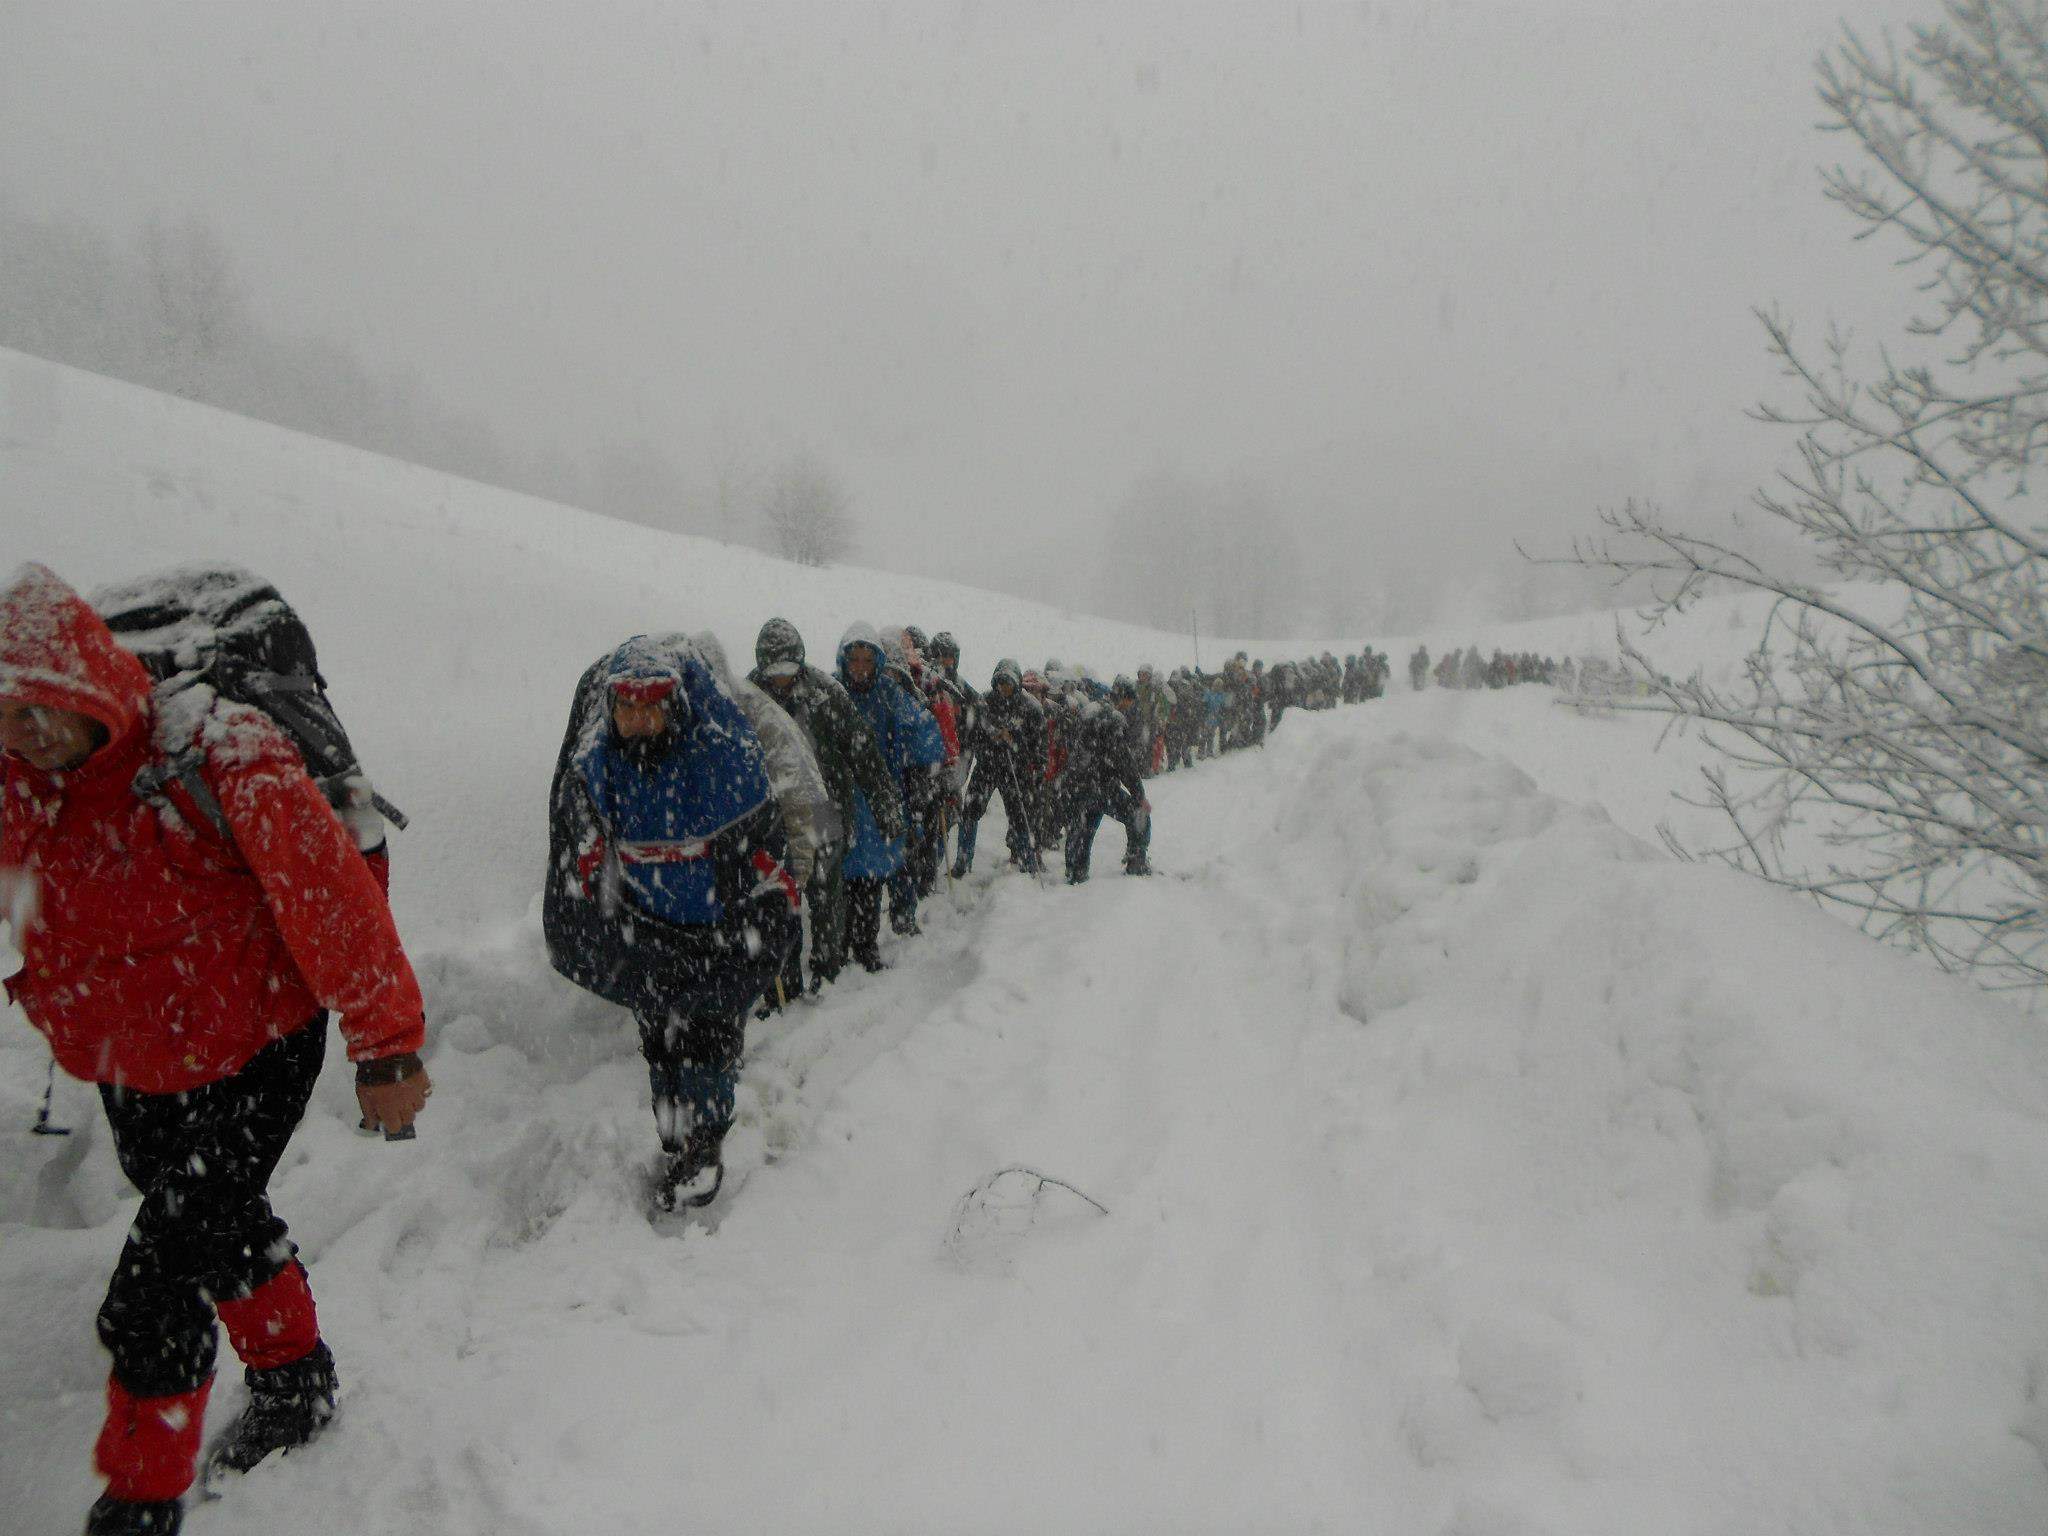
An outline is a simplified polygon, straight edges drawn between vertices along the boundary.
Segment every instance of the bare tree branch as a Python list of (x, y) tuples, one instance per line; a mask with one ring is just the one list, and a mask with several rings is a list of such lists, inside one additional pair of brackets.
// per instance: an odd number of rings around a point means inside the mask
[(1916, 29), (1905, 48), (1871, 46), (1851, 32), (1818, 70), (1829, 125), (1855, 142), (1866, 168), (1826, 171), (1823, 190), (1871, 235), (1897, 238), (1939, 312), (1901, 323), (1904, 335), (1955, 340), (1944, 368), (1907, 362), (1887, 348), (1859, 367), (1846, 337), (1831, 332), (1818, 354), (1800, 346), (1786, 318), (1760, 310), (1768, 345), (1800, 397), (1795, 408), (1766, 405), (1757, 414), (1800, 431), (1798, 468), (1755, 498), (1760, 511), (1798, 534), (1842, 584), (1802, 581), (1733, 545), (1684, 533), (1636, 502), (1601, 515), (1602, 536), (1573, 546), (1573, 560), (1654, 585), (1649, 628), (1718, 589), (1766, 592), (1775, 599), (1739, 685), (1665, 677), (1639, 643), (1622, 642), (1630, 694), (1609, 705), (1703, 727), (1722, 760), (1705, 772), (1697, 800), (1731, 828), (1715, 846), (1689, 846), (1666, 827), (1666, 844), (1688, 857), (1714, 859), (1856, 913), (1866, 929), (1994, 984), (2037, 987), (2048, 981), (2048, 530), (2029, 482), (2048, 446), (2048, 0), (1949, 0), (1942, 24)]

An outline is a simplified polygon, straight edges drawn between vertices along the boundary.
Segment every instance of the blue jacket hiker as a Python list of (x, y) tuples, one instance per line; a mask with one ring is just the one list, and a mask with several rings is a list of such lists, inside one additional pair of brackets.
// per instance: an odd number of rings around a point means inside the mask
[(579, 681), (550, 799), (550, 857), (543, 899), (543, 926), (551, 962), (570, 981), (634, 1012), (650, 1074), (654, 1112), (665, 1156), (656, 1202), (707, 1204), (721, 1179), (720, 1148), (733, 1116), (746, 1013), (775, 977), (799, 932), (799, 887), (786, 866), (786, 840), (760, 741), (745, 716), (684, 636), (636, 636), (591, 667)]
[[(887, 767), (900, 787), (913, 771), (944, 763), (945, 742), (932, 715), (893, 679), (885, 675), (885, 655), (876, 629), (859, 621), (848, 628), (838, 646), (837, 667), (839, 679), (872, 732)], [(884, 837), (864, 794), (856, 797), (854, 828), (844, 865), (848, 896), (847, 950), (869, 971), (881, 969), (878, 944), (882, 884), (904, 866), (904, 837)]]

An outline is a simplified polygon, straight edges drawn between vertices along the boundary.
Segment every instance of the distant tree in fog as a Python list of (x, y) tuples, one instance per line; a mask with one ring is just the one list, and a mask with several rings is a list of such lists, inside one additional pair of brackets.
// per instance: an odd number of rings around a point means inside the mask
[(14, 217), (0, 204), (0, 344), (99, 372), (117, 373), (123, 324), (130, 321), (115, 254), (104, 236), (88, 225), (70, 220), (35, 221)]
[(801, 565), (823, 567), (839, 561), (852, 549), (853, 537), (851, 498), (835, 474), (813, 455), (797, 452), (772, 471), (761, 494), (760, 517), (770, 551)]
[(713, 461), (709, 530), (710, 535), (726, 543), (743, 545), (758, 542), (755, 524), (762, 497), (760, 471), (735, 448), (728, 445), (717, 451)]
[(594, 510), (631, 522), (677, 532), (700, 532), (693, 500), (678, 468), (659, 449), (643, 438), (608, 441), (592, 455), (588, 505)]
[(1200, 549), (1192, 528), (1203, 493), (1192, 481), (1162, 470), (1146, 476), (1131, 487), (1105, 520), (1100, 561), (1077, 563), (1093, 589), (1086, 592), (1063, 592), (1059, 600), (1068, 607), (1093, 606), (1103, 613), (1171, 632), (1187, 632), (1192, 611), (1207, 581), (1200, 571)]
[(126, 245), (77, 220), (31, 218), (0, 201), (0, 345), (423, 465), (490, 482), (559, 495), (558, 462), (547, 462), (549, 484), (535, 484), (484, 422), (438, 403), (411, 374), (371, 371), (350, 348), (331, 338), (267, 330), (255, 317), (229, 245), (214, 227), (196, 215), (153, 219)]
[(189, 398), (206, 399), (211, 383), (244, 338), (248, 323), (247, 300), (226, 244), (207, 222), (190, 215), (173, 224), (154, 218), (146, 225), (141, 242), (149, 340), (153, 343), (161, 387)]
[(1173, 632), (1187, 632), (1194, 623), (1206, 634), (1248, 639), (1299, 635), (1314, 623), (1313, 605), (1304, 601), (1301, 554), (1290, 521), (1253, 487), (1216, 485), (1160, 470), (1136, 482), (1105, 520), (1101, 557), (1092, 574), (1094, 592), (1075, 595), (1074, 606), (1090, 599), (1100, 611)]

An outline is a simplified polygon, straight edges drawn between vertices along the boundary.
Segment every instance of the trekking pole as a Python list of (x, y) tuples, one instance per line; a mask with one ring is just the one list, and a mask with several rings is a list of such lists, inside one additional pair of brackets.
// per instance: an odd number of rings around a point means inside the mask
[(1015, 757), (1005, 758), (1005, 769), (1012, 798), (1006, 798), (1005, 811), (1007, 820), (1011, 803), (1024, 813), (1023, 837), (1022, 848), (1030, 854), (1031, 863), (1027, 871), (1035, 877), (1041, 876), (1043, 871), (1043, 858), (1038, 845), (1038, 831), (1033, 815), (1035, 808), (1024, 794)]
[(941, 801), (941, 835), (939, 841), (939, 853), (941, 865), (945, 873), (949, 898), (954, 894), (954, 879), (951, 865), (952, 859), (948, 849), (948, 842), (953, 830), (950, 804)]
[(73, 1128), (53, 1124), (51, 1119), (54, 1087), (55, 1064), (53, 1059), (49, 1066), (45, 1092), (38, 1115), (31, 1129), (33, 1134), (45, 1136), (70, 1136)]

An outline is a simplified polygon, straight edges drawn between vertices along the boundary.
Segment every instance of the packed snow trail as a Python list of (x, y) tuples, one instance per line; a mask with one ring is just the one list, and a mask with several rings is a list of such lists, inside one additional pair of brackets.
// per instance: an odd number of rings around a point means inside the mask
[[(928, 934), (752, 1034), (728, 1194), (705, 1220), (648, 1222), (642, 1193), (654, 1143), (630, 1024), (547, 974), (531, 921), (491, 943), (425, 957), (440, 1091), (419, 1143), (396, 1149), (352, 1137), (344, 1074), (330, 1072), (275, 1189), (311, 1264), (345, 1386), (335, 1431), (194, 1513), (194, 1532), (236, 1536), (328, 1518), (374, 1532), (1380, 1530), (1473, 1536), (2031, 1531), (2048, 1526), (2040, 1384), (2048, 1375), (2048, 1056), (2029, 1022), (1773, 891), (1666, 859), (1592, 811), (1546, 798), (1511, 764), (1402, 727), (1428, 715), (1399, 702), (1290, 720), (1270, 745), (1155, 782), (1157, 879), (1115, 874), (1121, 831), (1106, 828), (1093, 883), (1075, 890), (987, 869), (927, 908)], [(85, 1502), (101, 1367), (88, 1321), (127, 1208), (88, 1097), (64, 1095), (80, 1136), (21, 1150), (54, 1172), (10, 1185), (8, 1217), (91, 1224), (8, 1226), (0, 1290), (44, 1321), (6, 1339), (0, 1468), (24, 1531), (68, 1530)], [(1068, 1181), (1108, 1211), (1063, 1196), (960, 1223), (961, 1195), (1013, 1163)]]
[[(87, 586), (198, 558), (237, 559), (278, 580), (311, 622), (367, 765), (416, 819), (396, 848), (395, 903), (428, 993), (436, 1098), (412, 1146), (358, 1140), (347, 1073), (333, 1060), (274, 1190), (307, 1255), (345, 1384), (335, 1431), (192, 1513), (199, 1536), (324, 1526), (393, 1535), (628, 1531), (1384, 1531), (1427, 1536), (1997, 1532), (2048, 1530), (2048, 1073), (2040, 1024), (1775, 892), (1657, 854), (1644, 840), (1670, 809), (1655, 722), (1556, 711), (1542, 689), (1394, 697), (1327, 716), (1291, 712), (1269, 746), (1156, 782), (1158, 880), (1118, 876), (1121, 831), (1104, 827), (1093, 885), (1072, 891), (1000, 872), (1000, 823), (982, 829), (984, 867), (877, 979), (858, 975), (751, 1034), (729, 1193), (705, 1220), (650, 1225), (642, 1196), (655, 1145), (631, 1024), (547, 972), (532, 911), (548, 773), (575, 675), (628, 628), (712, 626), (738, 656), (774, 610), (819, 639), (859, 614), (951, 622), (979, 675), (1001, 654), (1078, 656), (1116, 670), (1175, 655), (1168, 637), (884, 572), (807, 570), (570, 512), (0, 352), (0, 487), (24, 547)], [(57, 1084), (58, 1139), (31, 1137), (48, 1054), (17, 1017), (0, 1034), (0, 1536), (78, 1529), (106, 1368), (90, 1320), (131, 1210), (90, 1088)], [(1703, 604), (1674, 669), (1737, 668), (1756, 616)], [(1060, 1195), (959, 1213), (960, 1197), (1014, 1163), (1069, 1181), (1109, 1211)], [(1610, 622), (1579, 618), (1526, 643), (1559, 652)], [(212, 1407), (223, 1423), (242, 1398), (230, 1365)]]

